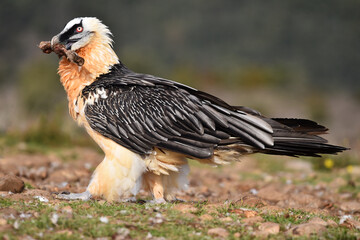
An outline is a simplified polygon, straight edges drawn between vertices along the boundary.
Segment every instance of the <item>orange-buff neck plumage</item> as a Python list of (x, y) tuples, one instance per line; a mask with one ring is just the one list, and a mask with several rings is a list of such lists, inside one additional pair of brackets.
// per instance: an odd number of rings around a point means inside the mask
[(74, 102), (77, 98), (85, 86), (89, 85), (100, 75), (108, 72), (111, 66), (119, 62), (118, 58), (115, 52), (113, 51), (110, 38), (106, 35), (96, 32), (90, 43), (84, 47), (77, 50), (79, 56), (85, 59), (85, 63), (81, 67), (74, 63), (63, 57), (59, 64), (58, 72), (60, 76), (60, 80), (65, 89), (66, 90), (69, 102), (69, 107), (70, 115), (76, 120), (77, 114), (74, 108)]

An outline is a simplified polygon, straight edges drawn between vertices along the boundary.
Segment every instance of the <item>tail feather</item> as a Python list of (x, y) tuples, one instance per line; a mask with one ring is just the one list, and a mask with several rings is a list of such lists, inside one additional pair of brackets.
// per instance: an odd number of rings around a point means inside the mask
[(336, 154), (348, 149), (343, 147), (329, 144), (327, 144), (327, 140), (317, 135), (325, 134), (329, 130), (325, 127), (320, 125), (313, 121), (305, 119), (291, 119), (281, 118), (267, 119), (263, 119), (268, 122), (272, 126), (274, 130), (273, 136), (274, 140), (274, 145), (263, 150), (259, 151), (263, 153), (278, 155), (301, 156), (310, 156), (319, 157), (319, 154)]
[[(273, 131), (272, 135), (274, 142), (273, 146), (267, 146), (263, 149), (255, 148), (236, 138), (231, 138), (226, 141), (222, 140), (219, 145), (222, 147), (226, 147), (226, 145), (230, 144), (231, 148), (237, 151), (245, 153), (240, 149), (244, 149), (250, 152), (258, 152), (275, 155), (285, 155), (297, 157), (298, 156), (309, 156), (320, 157), (320, 154), (336, 154), (343, 151), (348, 150), (348, 148), (329, 144), (327, 140), (318, 135), (326, 134), (329, 129), (313, 121), (306, 119), (284, 118), (267, 118), (263, 116), (258, 112), (249, 108), (241, 106), (233, 106), (239, 111), (247, 113), (268, 123), (271, 127)], [(234, 148), (233, 146), (239, 146), (239, 149)]]
[(300, 132), (314, 135), (325, 134), (328, 130), (329, 129), (313, 121), (307, 119), (303, 119), (283, 118), (272, 118), (272, 120), (288, 127), (297, 132)]
[(319, 157), (320, 155), (318, 154), (336, 154), (345, 150), (347, 150), (346, 148), (338, 146), (323, 143), (301, 142), (290, 141), (284, 142), (276, 142), (275, 140), (275, 143), (273, 147), (260, 151), (260, 152), (268, 154), (278, 155), (301, 156), (310, 156)]

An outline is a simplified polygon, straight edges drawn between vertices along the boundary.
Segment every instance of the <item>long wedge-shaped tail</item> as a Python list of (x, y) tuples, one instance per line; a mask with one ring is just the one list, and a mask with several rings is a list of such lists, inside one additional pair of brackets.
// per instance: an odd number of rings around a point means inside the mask
[(325, 134), (329, 130), (325, 127), (320, 125), (313, 121), (305, 119), (272, 118), (274, 119), (262, 118), (271, 125), (274, 131), (273, 135), (274, 141), (274, 145), (259, 151), (262, 153), (279, 155), (298, 156), (312, 156), (317, 157), (321, 154), (336, 154), (348, 149), (343, 147), (334, 145), (328, 144), (326, 139), (323, 138), (317, 135)]

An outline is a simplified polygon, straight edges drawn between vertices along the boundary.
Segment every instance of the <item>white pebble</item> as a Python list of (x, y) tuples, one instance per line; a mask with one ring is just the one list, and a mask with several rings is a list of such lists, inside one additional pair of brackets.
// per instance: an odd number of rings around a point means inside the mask
[(21, 218), (29, 218), (33, 215), (30, 214), (22, 213), (18, 216)]
[(50, 201), (46, 198), (42, 196), (34, 196), (34, 198), (39, 200), (41, 202), (46, 202), (46, 203)]
[(52, 214), (50, 219), (53, 224), (56, 225), (59, 218), (58, 214), (56, 213), (54, 213)]
[(350, 215), (345, 215), (341, 216), (341, 217), (339, 221), (339, 224), (343, 224), (347, 219), (352, 219), (352, 216)]
[(109, 221), (107, 217), (100, 217), (100, 219), (99, 219), (102, 223), (106, 223), (106, 225)]
[(17, 220), (16, 220), (13, 225), (14, 229), (18, 230), (20, 227), (20, 222)]
[(255, 189), (253, 188), (249, 190), (250, 193), (254, 195), (257, 195), (258, 193), (259, 192)]
[(127, 210), (122, 210), (121, 209), (120, 214), (125, 215), (127, 214)]

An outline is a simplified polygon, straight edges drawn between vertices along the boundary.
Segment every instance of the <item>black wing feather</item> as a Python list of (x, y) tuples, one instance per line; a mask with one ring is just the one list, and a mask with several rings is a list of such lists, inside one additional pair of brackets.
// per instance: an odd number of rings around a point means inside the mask
[[(94, 130), (133, 151), (143, 155), (150, 153), (154, 147), (164, 148), (196, 158), (208, 158), (212, 156), (214, 150), (223, 140), (232, 138), (231, 142), (242, 142), (255, 148), (263, 149), (272, 145), (269, 130), (269, 124), (262, 120), (252, 121), (253, 116), (241, 112), (215, 97), (178, 83), (148, 75), (134, 73), (130, 71), (120, 70), (115, 66), (110, 73), (101, 76), (93, 83), (82, 90), (82, 95), (86, 102), (85, 115), (90, 125)], [(98, 97), (95, 102), (86, 101), (90, 95), (96, 95), (99, 89), (106, 92), (106, 97)]]

